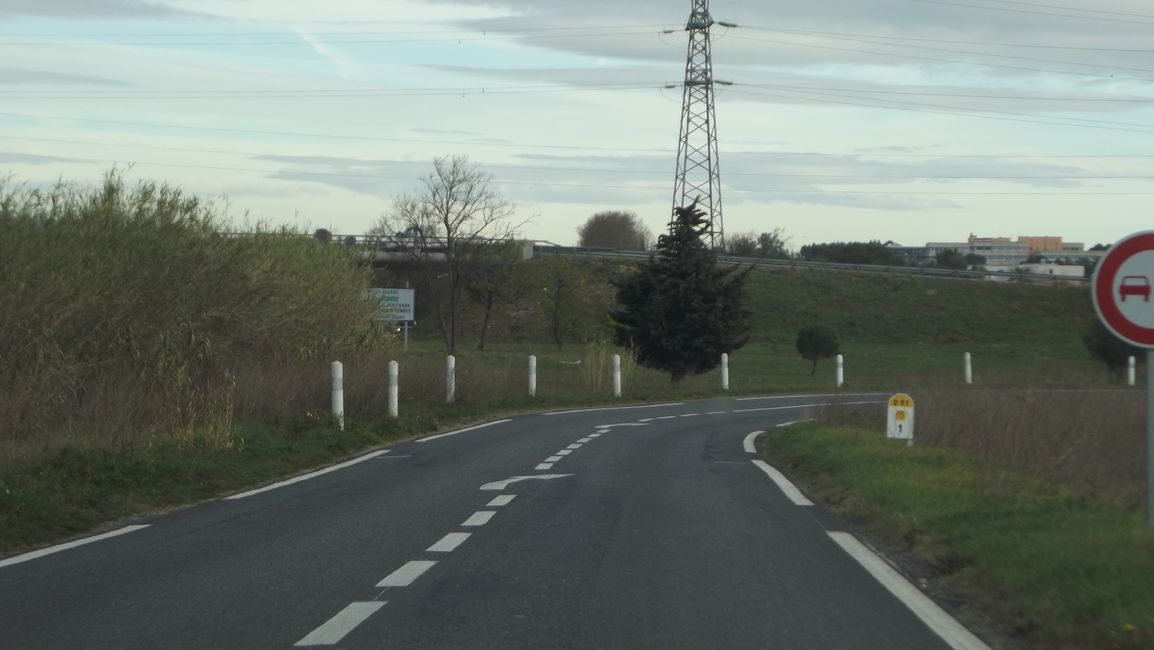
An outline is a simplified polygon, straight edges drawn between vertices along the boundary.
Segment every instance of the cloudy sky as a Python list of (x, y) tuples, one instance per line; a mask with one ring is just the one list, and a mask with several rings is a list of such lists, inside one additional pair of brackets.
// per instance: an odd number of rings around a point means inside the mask
[[(633, 210), (657, 233), (670, 213), (690, 7), (689, 0), (328, 0), (0, 0), (0, 175), (11, 183), (96, 182), (109, 168), (131, 166), (130, 178), (163, 180), (205, 197), (225, 197), (234, 219), (361, 234), (391, 209), (392, 197), (416, 189), (437, 156), (464, 155), (492, 176), (495, 189), (516, 204), (528, 238), (575, 244), (577, 226), (600, 209)], [(1147, 0), (809, 0), (713, 0), (712, 17), (738, 26), (713, 28), (714, 76), (734, 84), (717, 88), (717, 115), (726, 233), (784, 228), (794, 247), (817, 241), (879, 239), (911, 244), (986, 236), (1055, 235), (1092, 245), (1154, 226), (1154, 8)]]

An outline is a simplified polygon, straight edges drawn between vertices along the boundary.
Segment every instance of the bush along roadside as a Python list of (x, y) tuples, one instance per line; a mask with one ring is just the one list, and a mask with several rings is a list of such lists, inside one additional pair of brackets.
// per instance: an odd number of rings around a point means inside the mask
[(767, 460), (798, 480), (829, 507), (856, 522), (868, 537), (912, 563), (914, 570), (930, 578), (923, 587), (964, 598), (989, 614), (1006, 633), (1034, 647), (1123, 648), (1154, 648), (1154, 532), (1146, 528), (1141, 514), (1086, 493), (1079, 493), (1016, 471), (999, 468), (952, 450), (914, 447), (886, 439), (882, 431), (811, 423), (778, 430), (767, 438), (764, 453)]

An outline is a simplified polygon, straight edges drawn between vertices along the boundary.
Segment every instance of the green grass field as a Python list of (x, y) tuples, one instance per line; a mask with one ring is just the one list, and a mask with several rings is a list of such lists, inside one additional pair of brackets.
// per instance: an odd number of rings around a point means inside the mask
[(880, 427), (833, 427), (813, 422), (776, 431), (766, 439), (763, 455), (831, 507), (853, 519), (877, 544), (899, 557), (913, 558), (914, 570), (927, 578), (926, 588), (952, 601), (967, 601), (972, 611), (995, 614), (1002, 628), (1032, 647), (1143, 648), (1154, 647), (1154, 532), (1146, 528), (1142, 514), (1081, 492), (1063, 488), (1032, 475), (977, 461), (958, 451), (914, 446), (886, 440)]

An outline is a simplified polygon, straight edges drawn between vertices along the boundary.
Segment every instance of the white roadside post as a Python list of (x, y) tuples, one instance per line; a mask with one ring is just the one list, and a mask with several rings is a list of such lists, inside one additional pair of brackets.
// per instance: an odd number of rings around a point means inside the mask
[(1148, 528), (1154, 528), (1154, 305), (1151, 301), (1154, 286), (1154, 230), (1131, 234), (1122, 238), (1110, 248), (1097, 265), (1091, 283), (1092, 296), (1095, 310), (1102, 324), (1121, 340), (1146, 349), (1147, 375), (1146, 398), (1146, 523)]
[(1128, 357), (1127, 372), (1127, 385), (1133, 387), (1136, 382), (1136, 359), (1133, 355)]
[(446, 399), (447, 403), (455, 403), (455, 356), (448, 354), (446, 361)]
[(390, 361), (388, 365), (388, 408), (389, 416), (394, 419), (399, 417), (399, 406), (398, 402), (399, 394), (399, 365), (397, 361)]
[(616, 399), (621, 397), (621, 371), (620, 354), (614, 354), (612, 360), (612, 377), (613, 395)]
[(844, 384), (844, 357), (841, 353), (836, 356), (836, 387), (841, 388)]
[(721, 386), (723, 391), (729, 391), (729, 357), (727, 353), (722, 353), (721, 358)]
[(528, 359), (528, 391), (529, 397), (535, 397), (537, 388), (537, 359), (535, 355), (530, 355)]
[(887, 438), (891, 439), (906, 440), (907, 445), (913, 445), (914, 431), (914, 401), (908, 394), (899, 393), (891, 396), (888, 401), (887, 414)]
[(972, 363), (972, 356), (970, 352), (964, 352), (964, 372), (965, 382), (968, 386), (973, 383)]
[(340, 430), (344, 430), (345, 415), (344, 410), (343, 369), (343, 364), (337, 360), (331, 363), (331, 406), (332, 416), (337, 420)]

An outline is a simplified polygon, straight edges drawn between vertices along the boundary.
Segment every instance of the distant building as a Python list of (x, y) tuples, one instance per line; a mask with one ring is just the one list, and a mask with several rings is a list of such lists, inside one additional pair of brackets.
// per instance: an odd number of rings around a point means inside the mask
[(1083, 243), (1065, 242), (1059, 236), (1019, 236), (1015, 242), (1007, 237), (979, 237), (971, 234), (966, 242), (929, 242), (922, 246), (909, 246), (891, 245), (890, 249), (910, 266), (923, 266), (932, 265), (937, 255), (944, 250), (954, 250), (964, 255), (977, 255), (986, 259), (986, 266), (1011, 267), (1026, 263), (1031, 256), (1039, 255), (1047, 261), (1075, 263), (1085, 258), (1095, 260), (1101, 257), (1101, 252), (1085, 251)]

